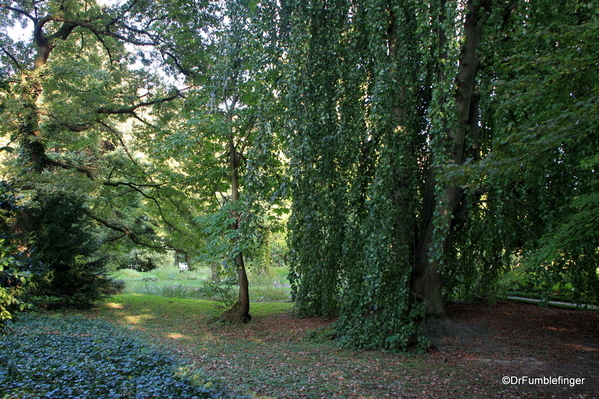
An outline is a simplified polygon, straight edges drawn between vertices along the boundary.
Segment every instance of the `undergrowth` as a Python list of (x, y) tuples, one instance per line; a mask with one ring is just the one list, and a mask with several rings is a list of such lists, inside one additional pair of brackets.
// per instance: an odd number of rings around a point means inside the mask
[(0, 397), (4, 399), (47, 398), (79, 398), (83, 399), (114, 398), (164, 399), (168, 398), (195, 399), (234, 398), (230, 394), (196, 374), (190, 379), (184, 368), (130, 331), (112, 326), (102, 321), (85, 319), (79, 316), (51, 316), (35, 314), (21, 316), (19, 321), (11, 324), (9, 333), (0, 338)]

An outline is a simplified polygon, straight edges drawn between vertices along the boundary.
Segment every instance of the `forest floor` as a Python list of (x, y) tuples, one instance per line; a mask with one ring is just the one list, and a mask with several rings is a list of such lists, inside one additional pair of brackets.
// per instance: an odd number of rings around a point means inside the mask
[[(401, 354), (378, 351), (361, 351), (342, 348), (330, 341), (309, 339), (311, 331), (327, 329), (331, 322), (316, 318), (298, 319), (289, 311), (267, 312), (254, 316), (252, 323), (245, 325), (224, 325), (210, 321), (208, 315), (189, 318), (189, 314), (154, 310), (133, 327), (148, 334), (215, 383), (222, 384), (237, 392), (249, 394), (256, 398), (359, 399), (414, 398), (599, 398), (599, 312), (546, 308), (530, 304), (507, 302), (491, 305), (454, 304), (447, 307), (449, 317), (475, 327), (478, 332), (474, 338), (447, 337), (438, 347), (424, 354)], [(135, 318), (136, 310), (125, 303), (114, 314), (124, 325)], [(110, 308), (100, 312), (112, 318)]]

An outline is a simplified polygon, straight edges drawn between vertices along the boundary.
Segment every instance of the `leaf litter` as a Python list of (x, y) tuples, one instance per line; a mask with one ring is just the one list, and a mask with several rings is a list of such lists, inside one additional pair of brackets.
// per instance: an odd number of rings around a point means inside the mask
[[(316, 318), (297, 319), (289, 312), (255, 317), (250, 325), (222, 325), (200, 315), (194, 320), (165, 315), (160, 324), (149, 326), (137, 325), (136, 329), (144, 330), (207, 376), (232, 390), (258, 398), (357, 399), (416, 398), (599, 398), (599, 318), (597, 312), (548, 308), (528, 304), (508, 302), (491, 305), (455, 304), (446, 307), (449, 317), (481, 328), (481, 335), (469, 338), (446, 337), (440, 345), (424, 354), (353, 350), (341, 347), (332, 341), (310, 339), (311, 332), (326, 330), (333, 321)], [(532, 378), (547, 377), (584, 378), (584, 383), (573, 386), (566, 384), (531, 384), (527, 382), (503, 384), (502, 379), (506, 377)], [(165, 326), (184, 335), (186, 339), (168, 338), (164, 333)]]

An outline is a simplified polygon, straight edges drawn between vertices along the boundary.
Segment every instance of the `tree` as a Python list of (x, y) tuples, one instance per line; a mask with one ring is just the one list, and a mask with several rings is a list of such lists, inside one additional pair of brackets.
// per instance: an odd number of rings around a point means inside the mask
[(512, 9), (494, 49), (490, 52), (488, 82), (496, 94), (486, 98), (483, 106), (491, 116), (488, 123), (493, 130), (493, 150), (480, 166), (470, 171), (475, 184), (489, 186), (486, 211), (505, 216), (503, 238), (508, 253), (517, 253), (537, 283), (548, 292), (557, 284), (571, 283), (575, 299), (597, 300), (599, 281), (597, 274), (597, 235), (595, 207), (597, 196), (596, 175), (596, 97), (597, 87), (596, 56), (597, 16), (592, 4), (580, 4), (576, 2), (563, 2), (552, 4), (533, 2)]
[[(73, 241), (65, 240), (63, 251), (57, 255), (58, 246), (47, 231), (64, 231), (66, 225), (73, 229), (85, 225), (107, 244), (125, 238), (136, 244), (159, 249), (196, 247), (180, 239), (188, 228), (188, 209), (181, 193), (158, 181), (159, 173), (135, 151), (134, 135), (147, 137), (158, 128), (152, 122), (160, 117), (166, 119), (169, 113), (165, 104), (180, 97), (180, 91), (163, 83), (163, 79), (150, 71), (154, 63), (169, 57), (170, 49), (160, 36), (152, 32), (151, 8), (148, 3), (135, 1), (109, 7), (101, 6), (94, 1), (47, 1), (37, 2), (9, 1), (0, 3), (0, 12), (4, 31), (20, 24), (31, 33), (29, 44), (26, 38), (17, 40), (5, 33), (1, 39), (0, 67), (2, 84), (0, 88), (1, 109), (4, 121), (0, 133), (7, 144), (3, 153), (3, 173), (24, 195), (23, 201), (42, 204), (35, 210), (70, 208), (79, 221), (47, 218), (39, 214), (30, 215), (36, 223), (23, 223), (22, 228), (29, 226), (30, 231), (23, 233), (31, 237), (24, 248), (34, 253), (39, 262), (37, 283), (43, 294), (68, 297), (75, 305), (98, 299), (104, 294), (103, 261), (88, 259), (93, 239), (82, 233), (78, 247)], [(169, 229), (176, 231), (171, 241), (164, 231)], [(91, 228), (92, 224), (107, 228), (103, 231)], [(81, 290), (89, 290), (87, 298)], [(56, 204), (59, 198), (67, 201)]]
[(411, 343), (420, 332), (420, 321), (431, 322), (425, 329), (430, 335), (445, 317), (442, 299), (441, 270), (465, 193), (453, 181), (442, 179), (442, 172), (447, 166), (464, 164), (468, 154), (466, 139), (474, 146), (477, 121), (470, 117), (477, 114), (475, 98), (479, 20), (485, 12), (482, 3), (468, 2), (468, 13), (459, 18), (457, 3), (445, 2), (424, 5), (408, 1), (397, 4), (380, 1), (359, 3), (333, 1), (296, 5), (296, 31), (291, 34), (291, 68), (299, 71), (291, 76), (289, 106), (299, 116), (290, 133), (290, 157), (296, 182), (291, 230), (291, 244), (294, 258), (293, 283), (301, 314), (342, 314), (337, 330), (353, 345), (380, 347), (402, 347)]
[(29, 290), (31, 282), (26, 277), (22, 269), (22, 261), (19, 260), (17, 244), (15, 238), (15, 220), (22, 208), (17, 205), (17, 200), (15, 196), (15, 190), (4, 182), (0, 182), (0, 334), (3, 333), (4, 321), (12, 319), (14, 314), (29, 308), (31, 304), (27, 302), (25, 298)]
[(31, 257), (28, 263), (34, 288), (30, 294), (42, 298), (39, 302), (49, 305), (88, 307), (107, 296), (110, 291), (110, 282), (106, 275), (105, 268), (106, 258), (98, 255), (97, 251), (100, 245), (93, 232), (93, 228), (86, 217), (83, 200), (59, 193), (36, 198), (19, 218), (19, 226), (26, 231), (20, 240), (23, 245), (31, 249)]
[[(134, 243), (164, 249), (170, 246), (154, 234), (148, 234), (152, 219), (140, 214), (142, 202), (151, 212), (153, 220), (169, 226), (169, 218), (177, 219), (179, 215), (167, 212), (183, 204), (180, 198), (162, 182), (156, 180), (157, 173), (130, 147), (133, 135), (149, 137), (157, 128), (151, 121), (166, 113), (163, 105), (180, 97), (179, 90), (169, 87), (158, 77), (150, 72), (153, 62), (170, 57), (170, 47), (152, 29), (156, 21), (147, 16), (156, 10), (144, 2), (134, 1), (111, 7), (101, 6), (95, 2), (48, 1), (33, 3), (12, 1), (0, 3), (0, 12), (5, 16), (5, 29), (20, 23), (31, 31), (32, 45), (17, 41), (5, 34), (2, 39), (2, 94), (3, 114), (7, 123), (2, 126), (2, 135), (8, 138), (12, 157), (5, 156), (14, 185), (39, 193), (59, 187), (66, 192), (77, 192), (88, 196), (88, 213), (96, 222), (114, 231), (106, 240), (117, 240), (122, 237), (130, 238)], [(136, 45), (136, 53), (124, 47)]]
[[(278, 76), (277, 65), (279, 48), (275, 30), (267, 30), (278, 10), (274, 2), (227, 1), (214, 6), (213, 17), (208, 28), (202, 21), (188, 20), (190, 10), (184, 7), (173, 9), (169, 18), (187, 22), (171, 33), (172, 40), (176, 43), (179, 66), (186, 72), (186, 81), (190, 88), (186, 93), (179, 124), (175, 129), (161, 131), (158, 151), (154, 143), (147, 143), (146, 151), (155, 163), (165, 167), (176, 162), (178, 171), (177, 184), (189, 193), (198, 215), (193, 219), (196, 227), (202, 234), (204, 245), (202, 258), (207, 264), (224, 265), (226, 270), (236, 275), (239, 287), (238, 302), (222, 316), (228, 322), (247, 322), (251, 319), (249, 289), (246, 261), (247, 252), (255, 251), (267, 231), (261, 221), (268, 204), (276, 197), (277, 175), (282, 167), (278, 151), (278, 140), (271, 135), (278, 116), (272, 110), (276, 108), (273, 85)], [(187, 46), (191, 39), (206, 51), (201, 52)]]
[(523, 258), (550, 285), (565, 275), (584, 293), (597, 292), (595, 224), (581, 220), (594, 220), (595, 182), (595, 134), (595, 58), (589, 44), (597, 29), (592, 7), (573, 3), (463, 1), (399, 2), (377, 1), (335, 1), (290, 2), (291, 30), (286, 104), (289, 108), (288, 150), (294, 182), (290, 241), (292, 257), (292, 283), (300, 314), (340, 315), (336, 332), (352, 346), (399, 348), (455, 331), (456, 326), (447, 320), (443, 303), (450, 299), (489, 295), (497, 278), (516, 258)]

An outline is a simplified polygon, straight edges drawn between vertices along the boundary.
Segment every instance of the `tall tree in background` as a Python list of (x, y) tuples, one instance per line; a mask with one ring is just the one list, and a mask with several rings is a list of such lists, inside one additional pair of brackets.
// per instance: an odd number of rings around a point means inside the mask
[(469, 1), (460, 9), (461, 2), (385, 2), (315, 1), (296, 3), (293, 16), (297, 25), (291, 36), (291, 65), (297, 72), (291, 77), (289, 103), (297, 118), (290, 135), (290, 155), (296, 184), (293, 196), (293, 214), (290, 230), (294, 259), (292, 277), (299, 309), (302, 314), (328, 314), (340, 311), (339, 332), (353, 345), (379, 347), (403, 347), (413, 342), (424, 322), (425, 332), (433, 335), (445, 319), (442, 291), (442, 268), (455, 228), (463, 216), (464, 192), (453, 180), (443, 178), (444, 169), (462, 165), (477, 145), (478, 115), (476, 97), (477, 48), (480, 40), (480, 19), (488, 12), (481, 2)]
[[(282, 165), (279, 155), (277, 136), (273, 134), (278, 118), (274, 111), (277, 105), (273, 87), (278, 75), (279, 35), (274, 23), (278, 17), (278, 8), (275, 2), (264, 1), (260, 3), (240, 0), (215, 3), (214, 18), (209, 26), (190, 17), (190, 11), (184, 2), (169, 14), (170, 19), (187, 22), (171, 32), (171, 37), (176, 46), (180, 66), (186, 73), (185, 79), (189, 86), (177, 125), (171, 129), (163, 129), (155, 142), (146, 142), (144, 150), (156, 164), (165, 170), (175, 163), (179, 176), (172, 175), (177, 185), (188, 193), (196, 211), (195, 226), (205, 239), (200, 259), (236, 276), (239, 287), (238, 301), (222, 317), (228, 322), (247, 322), (251, 319), (249, 287), (246, 258), (268, 233), (263, 222), (265, 212), (278, 196), (275, 192)], [(188, 47), (189, 40), (206, 43), (204, 53)]]
[[(515, 255), (525, 269), (547, 293), (557, 284), (571, 285), (575, 299), (597, 300), (599, 296), (599, 279), (597, 273), (599, 238), (597, 231), (597, 125), (597, 91), (598, 87), (597, 46), (599, 16), (594, 3), (574, 1), (553, 2), (516, 2), (503, 13), (502, 25), (492, 32), (492, 40), (485, 42), (486, 66), (481, 76), (485, 86), (492, 88), (492, 92), (481, 98), (481, 107), (487, 115), (487, 129), (493, 132), (492, 150), (482, 163), (465, 171), (473, 180), (468, 184), (487, 187), (483, 207), (478, 207), (478, 218), (484, 218), (487, 226), (495, 226), (487, 232), (501, 238), (501, 243), (508, 254)], [(490, 238), (486, 240), (490, 245), (499, 245)]]
[[(489, 225), (497, 217), (502, 227), (511, 219), (507, 208), (495, 213), (488, 190), (500, 189), (479, 180), (469, 180), (468, 172), (493, 151), (494, 137), (499, 137), (505, 129), (496, 125), (494, 108), (480, 109), (481, 97), (485, 97), (485, 105), (497, 100), (494, 90), (502, 66), (491, 50), (508, 36), (515, 4), (494, 4), (485, 0), (415, 2), (359, 1), (335, 1), (293, 2), (288, 99), (292, 124), (289, 134), (289, 154), (295, 183), (290, 231), (293, 257), (292, 274), (295, 295), (301, 314), (341, 314), (337, 331), (354, 346), (405, 347), (422, 332), (431, 337), (454, 329), (444, 313), (444, 298), (454, 293), (444, 288), (444, 275), (453, 290), (475, 290), (474, 281), (492, 281), (515, 250), (518, 221), (503, 232)], [(525, 20), (533, 5), (523, 5), (517, 21)], [(491, 233), (506, 239), (489, 246)], [(523, 29), (517, 36), (533, 48)], [(481, 55), (487, 57), (487, 65), (480, 64)]]
[[(150, 123), (159, 110), (159, 106), (180, 96), (179, 90), (168, 88), (148, 70), (152, 59), (167, 58), (170, 50), (158, 36), (151, 33), (152, 19), (145, 14), (147, 4), (135, 1), (118, 6), (104, 7), (93, 1), (46, 1), (36, 2), (10, 1), (0, 3), (2, 26), (0, 61), (1, 73), (0, 99), (3, 121), (0, 131), (3, 142), (3, 177), (23, 194), (21, 202), (31, 200), (30, 207), (58, 198), (69, 198), (76, 207), (67, 201), (51, 209), (71, 209), (79, 221), (60, 218), (61, 212), (38, 217), (39, 223), (23, 223), (19, 228), (24, 237), (31, 238), (25, 247), (36, 255), (53, 280), (47, 288), (81, 303), (98, 298), (104, 262), (90, 260), (91, 249), (97, 249), (97, 238), (80, 236), (81, 246), (74, 237), (50, 233), (42, 236), (42, 232), (54, 232), (85, 225), (89, 218), (109, 231), (103, 237), (106, 242), (126, 237), (136, 243), (163, 249), (173, 245), (157, 233), (152, 218), (168, 224), (173, 213), (167, 215), (161, 205), (165, 191), (148, 164), (129, 147), (129, 137), (135, 130), (149, 134), (157, 128)], [(27, 34), (22, 39), (8, 34), (19, 24)], [(57, 247), (64, 255), (55, 256)], [(135, 45), (139, 53), (130, 52)], [(141, 49), (154, 49), (154, 54)], [(69, 284), (60, 287), (61, 281)]]
[(289, 108), (288, 151), (294, 183), (290, 241), (293, 258), (291, 278), (300, 314), (340, 314), (336, 332), (353, 346), (398, 348), (457, 329), (445, 316), (445, 300), (488, 295), (495, 279), (516, 259), (523, 259), (549, 288), (558, 281), (568, 281), (586, 294), (597, 297), (595, 213), (596, 187), (596, 136), (596, 61), (593, 48), (597, 17), (592, 5), (578, 2), (508, 1), (498, 3), (484, 0), (415, 2), (317, 0), (309, 2), (290, 2), (291, 31), (286, 99)]
[[(112, 7), (101, 6), (96, 1), (61, 1), (25, 2), (14, 1), (0, 3), (4, 26), (0, 58), (2, 63), (2, 110), (6, 122), (2, 126), (2, 134), (7, 140), (5, 149), (12, 151), (13, 157), (6, 157), (6, 162), (14, 162), (5, 175), (18, 187), (39, 192), (63, 191), (88, 196), (87, 204), (91, 217), (114, 232), (110, 238), (128, 237), (138, 244), (165, 247), (164, 242), (155, 241), (156, 236), (146, 235), (148, 218), (140, 215), (140, 203), (145, 202), (149, 209), (155, 209), (153, 219), (166, 219), (165, 223), (171, 225), (161, 204), (165, 198), (173, 197), (173, 192), (165, 193), (164, 184), (156, 180), (150, 166), (129, 147), (132, 133), (149, 136), (157, 129), (151, 122), (160, 114), (161, 106), (179, 97), (180, 91), (168, 87), (150, 69), (153, 63), (171, 57), (171, 48), (153, 29), (152, 9), (160, 18), (160, 13), (144, 2), (135, 1)], [(21, 23), (34, 42), (15, 41), (5, 33)]]

